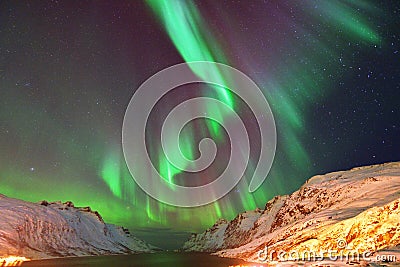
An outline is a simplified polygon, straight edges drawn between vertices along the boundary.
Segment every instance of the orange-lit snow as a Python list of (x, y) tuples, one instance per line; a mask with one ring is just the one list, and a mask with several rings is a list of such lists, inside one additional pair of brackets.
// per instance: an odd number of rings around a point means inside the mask
[(0, 257), (0, 266), (21, 266), (23, 262), (28, 261), (30, 261), (30, 259), (24, 257), (16, 256), (9, 256), (5, 257)]

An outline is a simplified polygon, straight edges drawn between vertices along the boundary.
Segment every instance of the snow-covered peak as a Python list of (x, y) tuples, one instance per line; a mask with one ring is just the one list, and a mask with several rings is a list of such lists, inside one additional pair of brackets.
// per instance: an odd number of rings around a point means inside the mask
[(89, 207), (79, 208), (75, 207), (71, 201), (66, 203), (41, 201), (40, 203), (32, 203), (0, 195), (0, 257), (4, 256), (13, 255), (24, 256), (28, 258), (43, 258), (59, 256), (72, 256), (116, 254), (151, 251), (151, 247), (144, 242), (132, 236), (127, 229), (113, 225), (105, 223), (99, 213), (90, 209)]
[[(257, 253), (266, 246), (277, 251), (281, 250), (286, 251), (293, 249), (303, 249), (312, 246), (316, 249), (322, 248), (322, 244), (326, 244), (327, 240), (333, 244), (339, 237), (345, 239), (347, 243), (366, 249), (374, 248), (379, 249), (400, 244), (399, 204), (400, 194), (400, 162), (394, 162), (364, 167), (359, 167), (346, 171), (340, 171), (312, 177), (297, 191), (289, 195), (275, 197), (266, 204), (264, 210), (242, 213), (228, 223), (224, 233), (218, 232), (218, 236), (212, 235), (198, 234), (184, 244), (192, 250), (203, 250), (203, 243), (208, 245), (206, 251), (218, 251), (217, 255), (228, 257), (240, 258), (252, 261), (257, 261)], [(374, 236), (374, 230), (380, 236)]]

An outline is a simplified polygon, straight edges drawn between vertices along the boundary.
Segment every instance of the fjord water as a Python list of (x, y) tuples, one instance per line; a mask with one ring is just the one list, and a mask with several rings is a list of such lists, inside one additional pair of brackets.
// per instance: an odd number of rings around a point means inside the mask
[(79, 257), (54, 259), (26, 262), (21, 266), (32, 267), (58, 266), (69, 267), (84, 267), (82, 266), (105, 267), (115, 266), (124, 267), (170, 267), (202, 267), (206, 266), (215, 267), (227, 267), (233, 265), (241, 265), (247, 264), (240, 260), (221, 258), (203, 253), (173, 253), (163, 252), (160, 253), (128, 255), (108, 256)]

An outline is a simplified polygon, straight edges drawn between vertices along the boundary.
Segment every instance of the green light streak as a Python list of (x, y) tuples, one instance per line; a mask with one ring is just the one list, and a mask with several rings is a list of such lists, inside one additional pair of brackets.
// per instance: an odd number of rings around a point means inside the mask
[[(225, 62), (222, 50), (218, 46), (216, 41), (210, 34), (206, 34), (209, 30), (202, 18), (199, 11), (192, 1), (147, 0), (148, 4), (159, 19), (168, 33), (172, 41), (183, 58), (186, 62), (199, 61)], [(206, 72), (200, 69), (192, 68), (192, 71), (200, 77), (206, 80), (210, 75), (219, 80), (221, 84), (227, 85), (226, 80), (218, 69), (215, 67)], [(235, 105), (230, 90), (223, 88), (217, 88), (220, 100), (232, 107)]]
[[(148, 0), (147, 2), (167, 31), (172, 41), (183, 58), (186, 62), (199, 61), (207, 61), (218, 62), (217, 57), (222, 62), (226, 62), (223, 53), (215, 39), (210, 34), (206, 34), (209, 30), (201, 17), (200, 12), (191, 1)], [(159, 160), (159, 171), (161, 176), (165, 178), (171, 183), (173, 180), (173, 176), (181, 172), (167, 161), (164, 162), (162, 151), (158, 154)], [(225, 78), (218, 68), (215, 67), (205, 72), (201, 69), (192, 68), (193, 73), (206, 80), (211, 76), (227, 87), (226, 76)], [(214, 86), (217, 93), (217, 98), (232, 108), (234, 107), (234, 102), (232, 94), (230, 90), (219, 86)], [(213, 121), (206, 121), (207, 127), (211, 135), (216, 141), (221, 140), (222, 136), (220, 126)], [(193, 155), (192, 150), (194, 145), (192, 141), (188, 139), (184, 143), (181, 148), (182, 152)], [(208, 109), (213, 111), (213, 114), (220, 114), (221, 121), (226, 116), (230, 114), (223, 114), (217, 107), (209, 106)]]
[[(362, 17), (355, 9), (350, 6), (345, 4), (338, 1), (324, 1), (320, 3), (323, 5), (322, 11), (327, 19), (331, 20), (333, 24), (336, 24), (338, 28), (342, 30), (347, 34), (353, 38), (353, 36), (360, 38), (365, 41), (375, 44), (382, 42), (378, 34), (370, 28), (366, 22)], [(358, 1), (360, 6), (368, 6), (368, 3), (364, 1)], [(350, 1), (353, 5), (356, 1)]]
[(218, 202), (216, 202), (213, 204), (216, 214), (217, 218), (221, 218), (222, 216), (222, 212), (220, 206)]
[(163, 158), (163, 153), (160, 153), (159, 166), (159, 170), (161, 177), (162, 177), (167, 181), (172, 184), (173, 182), (173, 177), (177, 174), (181, 172), (181, 171), (171, 164), (167, 159)]
[(107, 157), (105, 161), (102, 168), (101, 172), (101, 176), (102, 178), (106, 183), (111, 191), (116, 197), (121, 198), (122, 198), (121, 186), (121, 182), (120, 165), (119, 161), (120, 160), (115, 157)]
[[(193, 160), (194, 158), (193, 139), (194, 133), (193, 129), (189, 127), (185, 127), (181, 133), (179, 137), (179, 151), (172, 151), (172, 157), (181, 153), (189, 160)], [(181, 173), (182, 171), (169, 162), (165, 156), (162, 149), (158, 154), (158, 169), (161, 176), (167, 181), (172, 184), (175, 182), (173, 180), (175, 175)], [(176, 139), (176, 136), (168, 136), (167, 139), (172, 141)]]

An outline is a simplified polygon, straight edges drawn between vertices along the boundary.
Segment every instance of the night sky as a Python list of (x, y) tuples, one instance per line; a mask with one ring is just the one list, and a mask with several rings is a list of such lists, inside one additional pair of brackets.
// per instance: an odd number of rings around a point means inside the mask
[[(0, 1), (0, 193), (29, 201), (50, 200), (72, 201), (78, 206), (90, 206), (101, 213), (106, 221), (127, 226), (137, 235), (157, 245), (168, 248), (178, 247), (190, 232), (202, 231), (220, 218), (232, 219), (239, 212), (263, 207), (272, 196), (294, 192), (311, 176), (359, 166), (400, 160), (400, 2), (355, 0), (327, 1), (160, 1)], [(247, 192), (248, 178), (252, 175), (250, 166), (242, 182), (224, 198), (212, 204), (198, 208), (179, 208), (163, 204), (147, 196), (135, 183), (128, 170), (122, 153), (121, 136), (123, 117), (130, 99), (141, 83), (160, 70), (178, 63), (205, 60), (228, 64), (244, 72), (258, 84), (267, 99), (275, 117), (278, 141), (275, 160), (265, 183), (253, 195)], [(180, 88), (160, 101), (151, 117), (147, 134), (152, 160), (162, 174), (169, 168), (160, 152), (159, 128), (168, 111), (182, 100), (201, 95), (216, 97), (215, 88), (197, 84)], [(219, 127), (210, 127), (210, 122), (196, 121), (182, 138), (192, 157), (196, 157), (198, 141), (205, 136), (215, 137), (220, 147), (217, 163), (206, 172), (191, 179), (189, 183), (197, 184), (209, 180), (223, 168), (227, 154), (226, 133)], [(251, 162), (257, 162), (257, 132), (252, 114), (239, 98), (231, 96), (238, 114), (245, 117), (252, 140)], [(185, 183), (186, 173), (169, 171), (173, 183)]]

